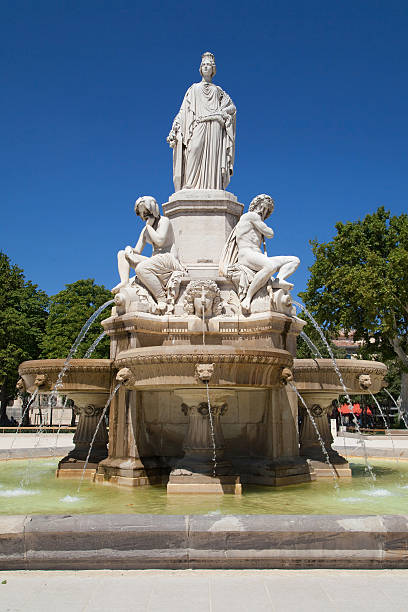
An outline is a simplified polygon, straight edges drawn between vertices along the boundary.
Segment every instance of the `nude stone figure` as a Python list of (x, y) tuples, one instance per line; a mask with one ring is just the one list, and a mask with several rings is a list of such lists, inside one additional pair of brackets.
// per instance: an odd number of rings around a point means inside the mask
[[(130, 269), (134, 267), (138, 280), (151, 292), (157, 303), (158, 310), (162, 312), (166, 310), (167, 302), (166, 288), (174, 272), (185, 272), (177, 257), (177, 252), (174, 242), (174, 236), (170, 221), (167, 217), (161, 216), (157, 202), (152, 196), (142, 196), (135, 202), (135, 212), (146, 224), (140, 235), (135, 247), (127, 246), (124, 250), (118, 251), (118, 268), (120, 279), (120, 283), (112, 289), (112, 293), (116, 294), (129, 283)], [(147, 243), (152, 244), (153, 248), (152, 256), (148, 257), (141, 254)]]
[(270, 257), (261, 251), (261, 247), (264, 242), (264, 238), (273, 238), (275, 232), (264, 222), (274, 210), (274, 203), (272, 198), (264, 193), (255, 197), (250, 204), (248, 212), (242, 215), (238, 223), (231, 234), (223, 251), (220, 262), (220, 274), (231, 277), (237, 268), (244, 277), (246, 269), (253, 272), (250, 281), (240, 280), (240, 290), (241, 307), (244, 312), (249, 312), (252, 299), (259, 290), (267, 284), (269, 280), (273, 280), (273, 287), (282, 289), (286, 292), (293, 288), (293, 284), (289, 283), (286, 278), (295, 272), (300, 262), (299, 258), (292, 256), (276, 256)]

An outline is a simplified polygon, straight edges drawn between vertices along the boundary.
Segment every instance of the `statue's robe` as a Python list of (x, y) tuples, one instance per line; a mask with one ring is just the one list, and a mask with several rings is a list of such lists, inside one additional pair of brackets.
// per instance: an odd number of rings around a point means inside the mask
[[(174, 182), (176, 191), (183, 188), (200, 189), (225, 189), (229, 183), (233, 170), (235, 150), (235, 125), (236, 109), (230, 97), (219, 87), (211, 83), (200, 82), (192, 85), (186, 93), (179, 112), (174, 121), (180, 126), (176, 134), (176, 143), (173, 155), (173, 170)], [(215, 120), (209, 121), (200, 121), (199, 119), (224, 111), (228, 112), (228, 118), (224, 126)]]

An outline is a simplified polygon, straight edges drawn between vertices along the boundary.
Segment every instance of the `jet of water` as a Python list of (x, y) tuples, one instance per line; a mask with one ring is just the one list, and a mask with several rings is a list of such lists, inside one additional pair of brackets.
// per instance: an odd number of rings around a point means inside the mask
[(383, 421), (384, 422), (385, 432), (387, 436), (391, 436), (390, 438), (392, 446), (394, 459), (398, 462), (399, 458), (396, 452), (394, 441), (391, 434), (386, 418), (381, 407), (379, 403), (375, 397), (370, 391), (369, 393), (371, 397), (375, 403), (379, 411)]
[(99, 419), (92, 438), (87, 456), (83, 467), (79, 484), (77, 490), (77, 494), (79, 494), (80, 490), (85, 474), (85, 473), (96, 437), (100, 426), (111, 403), (115, 395), (122, 384), (123, 383), (118, 383), (114, 388), (109, 397), (106, 403)]
[(206, 381), (207, 401), (209, 417), (210, 432), (213, 449), (213, 477), (217, 476), (216, 475), (217, 460), (216, 453), (216, 449), (215, 432), (214, 427), (213, 416), (210, 402), (209, 387), (208, 381)]
[(405, 426), (408, 430), (408, 424), (407, 422), (403, 411), (400, 411), (400, 407), (395, 399), (392, 395), (388, 390), (389, 389), (384, 388), (383, 390), (386, 392), (391, 399), (398, 410)]
[(50, 404), (52, 396), (61, 388), (62, 384), (62, 380), (65, 374), (69, 367), (70, 362), (90, 327), (97, 317), (109, 306), (114, 303), (114, 299), (109, 300), (100, 306), (89, 318), (81, 329), (70, 350), (62, 368), (57, 378), (57, 380), (50, 394), (49, 399), (49, 404)]
[(314, 428), (316, 432), (320, 445), (325, 457), (326, 462), (331, 471), (334, 483), (335, 490), (339, 490), (339, 486), (337, 481), (338, 477), (332, 463), (331, 463), (329, 455), (322, 438), (317, 425), (312, 414), (305, 401), (294, 384), (289, 381), (288, 383), (292, 389), (296, 394), (298, 398), (306, 410)]
[(6, 462), (10, 457), (11, 451), (13, 447), (17, 437), (21, 429), (26, 414), (38, 395), (38, 387), (31, 396), (24, 410), (19, 423), (16, 431), (11, 442), (6, 458)]
[(96, 348), (103, 338), (107, 335), (105, 330), (96, 338), (96, 339), (91, 345), (86, 352), (84, 356), (84, 359), (90, 358), (90, 357)]
[[(111, 299), (101, 305), (88, 319), (81, 329), (70, 350), (61, 370), (58, 375), (56, 382), (48, 397), (48, 407), (51, 407), (54, 400), (57, 396), (59, 390), (62, 386), (62, 381), (65, 374), (69, 368), (70, 362), (90, 327), (102, 311), (115, 302)], [(36, 432), (36, 437), (33, 447), (35, 450), (38, 446), (45, 426), (42, 422)], [(29, 482), (29, 476), (32, 458), (30, 459), (27, 466), (26, 477), (23, 477), (21, 483)]]
[(344, 392), (344, 394), (350, 407), (355, 427), (359, 435), (359, 439), (363, 449), (366, 469), (373, 481), (376, 479), (372, 466), (369, 464), (366, 446), (355, 414), (352, 408), (352, 403), (336, 360), (329, 344), (324, 335), (323, 331), (314, 318), (311, 313), (307, 310), (306, 306), (294, 300), (292, 303), (302, 309), (311, 321), (325, 345), (329, 353), (334, 368)]
[(311, 350), (315, 357), (322, 359), (322, 356), (320, 352), (316, 346), (312, 341), (308, 335), (303, 331), (300, 331), (300, 336), (306, 343)]

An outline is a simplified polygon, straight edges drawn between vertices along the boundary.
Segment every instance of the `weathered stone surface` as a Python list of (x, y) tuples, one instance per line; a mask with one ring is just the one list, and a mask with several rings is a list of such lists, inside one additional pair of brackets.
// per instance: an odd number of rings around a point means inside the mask
[(7, 515), (5, 516), (0, 516), (0, 568), (4, 569), (25, 568), (24, 526), (26, 521), (26, 517), (17, 515)]
[(408, 516), (306, 515), (265, 515), (171, 516), (147, 515), (131, 515), (13, 516), (0, 518), (0, 569), (19, 568), (23, 569), (140, 568), (314, 568), (389, 568), (408, 568)]

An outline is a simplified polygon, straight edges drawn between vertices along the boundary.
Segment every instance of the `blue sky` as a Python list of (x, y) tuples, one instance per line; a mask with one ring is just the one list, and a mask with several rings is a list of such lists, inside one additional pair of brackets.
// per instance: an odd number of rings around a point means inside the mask
[(218, 69), (215, 81), (229, 93), (237, 107), (237, 141), (235, 170), (229, 188), (246, 207), (254, 195), (265, 192), (274, 196), (276, 209), (269, 221), (277, 236), (268, 245), (268, 254), (292, 254), (301, 257), (301, 265), (293, 277), (296, 292), (305, 288), (312, 257), (309, 239), (331, 240), (336, 221), (355, 220), (383, 205), (397, 215), (407, 211), (407, 115), (408, 5), (406, 1), (294, 1), (197, 3), (191, 2), (85, 1), (17, 1), (0, 3), (0, 30), (2, 95), (0, 101), (1, 132), (0, 187), (1, 207), (0, 248), (25, 271), (27, 277), (51, 295), (77, 279), (91, 277), (110, 288), (117, 283), (116, 251), (135, 242), (142, 226), (133, 213), (133, 201), (142, 194), (153, 194), (162, 204), (173, 191), (170, 150), (165, 140), (188, 85), (200, 79), (198, 71), (202, 51), (214, 52)]

